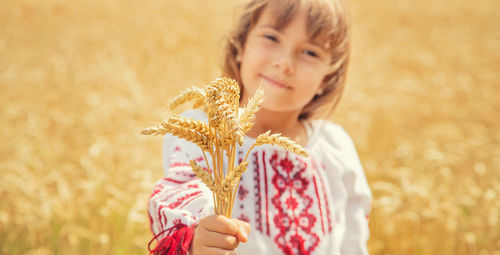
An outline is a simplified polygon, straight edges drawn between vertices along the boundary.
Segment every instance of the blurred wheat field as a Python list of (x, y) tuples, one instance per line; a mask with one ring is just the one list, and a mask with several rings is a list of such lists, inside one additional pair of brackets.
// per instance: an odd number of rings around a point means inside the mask
[[(17, 1), (0, 1), (0, 139), (0, 254), (145, 254), (147, 242), (152, 238), (146, 212), (147, 202), (155, 181), (161, 177), (161, 139), (139, 136), (139, 130), (171, 115), (166, 108), (166, 101), (185, 87), (207, 83), (219, 75), (222, 39), (233, 23), (242, 1), (169, 1), (102, 1), (21, 0)], [(374, 195), (374, 201), (370, 223), (371, 235), (369, 247), (371, 254), (500, 254), (500, 121), (499, 117), (500, 23), (496, 14), (500, 8), (499, 1), (387, 1), (351, 1), (353, 32), (353, 48), (346, 93), (331, 120), (342, 124), (355, 141)]]

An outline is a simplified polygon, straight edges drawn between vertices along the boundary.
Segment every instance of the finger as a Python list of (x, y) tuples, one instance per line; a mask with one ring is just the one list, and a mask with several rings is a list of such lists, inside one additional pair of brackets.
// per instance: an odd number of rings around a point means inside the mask
[(233, 250), (227, 250), (219, 248), (214, 247), (202, 246), (202, 247), (199, 254), (208, 255), (236, 255), (236, 252)]
[(199, 225), (210, 231), (214, 232), (218, 232), (224, 234), (232, 235), (236, 235), (240, 229), (238, 224), (237, 224), (230, 219), (222, 215), (211, 215), (201, 219)]
[(249, 223), (237, 219), (233, 219), (233, 223), (234, 222), (239, 226), (239, 230), (237, 234), (238, 241), (245, 242), (248, 240), (248, 236), (250, 232), (251, 228), (250, 224), (247, 224)]
[(222, 234), (218, 232), (213, 232), (202, 228), (199, 233), (201, 237), (202, 235), (204, 240), (200, 240), (203, 246), (214, 247), (230, 250), (236, 249), (238, 247), (239, 243), (238, 239), (234, 236), (232, 235)]

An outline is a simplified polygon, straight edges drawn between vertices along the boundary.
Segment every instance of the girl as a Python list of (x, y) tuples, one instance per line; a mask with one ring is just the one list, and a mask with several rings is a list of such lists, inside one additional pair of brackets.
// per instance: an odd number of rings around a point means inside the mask
[[(269, 145), (258, 147), (252, 151), (247, 170), (241, 180), (231, 219), (218, 215), (213, 215), (213, 200), (210, 191), (192, 172), (189, 163), (190, 158), (197, 160), (199, 165), (204, 165), (201, 150), (193, 144), (169, 135), (165, 135), (163, 156), (165, 178), (157, 182), (150, 200), (148, 211), (157, 246), (151, 252), (157, 254), (330, 254), (368, 254), (366, 244), (369, 236), (368, 221), (372, 197), (354, 145), (348, 134), (338, 125), (313, 118), (322, 106), (328, 105), (335, 106), (343, 89), (349, 53), (349, 30), (345, 6), (337, 0), (252, 0), (246, 7), (233, 33), (229, 36), (223, 73), (237, 80), (241, 86), (241, 104), (245, 105), (261, 84), (265, 95), (261, 109), (256, 116), (256, 123), (245, 139), (245, 143), (238, 149), (240, 161), (258, 135), (268, 130), (292, 138), (308, 150), (311, 157), (303, 158)], [(207, 121), (206, 115), (201, 111), (189, 111), (181, 114), (186, 117)]]

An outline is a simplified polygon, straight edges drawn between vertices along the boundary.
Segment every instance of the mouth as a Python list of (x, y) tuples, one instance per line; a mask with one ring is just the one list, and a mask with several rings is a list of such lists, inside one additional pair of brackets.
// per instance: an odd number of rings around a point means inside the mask
[(269, 84), (275, 87), (285, 89), (291, 89), (293, 88), (289, 86), (282, 82), (268, 77), (263, 75), (261, 75), (261, 78)]

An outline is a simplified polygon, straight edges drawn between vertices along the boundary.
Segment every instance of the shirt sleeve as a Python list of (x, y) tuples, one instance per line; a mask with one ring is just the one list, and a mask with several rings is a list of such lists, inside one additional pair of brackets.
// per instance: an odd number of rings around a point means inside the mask
[(354, 254), (369, 254), (367, 248), (367, 242), (370, 236), (368, 223), (372, 200), (372, 194), (370, 189), (354, 144), (351, 138), (344, 129), (339, 126), (341, 135), (341, 139), (343, 159), (345, 170), (342, 180), (348, 196), (346, 206), (346, 230), (341, 248), (341, 253), (349, 255)]
[[(149, 200), (148, 211), (150, 221), (151, 229), (158, 243), (157, 248), (167, 239), (180, 233), (187, 233), (185, 228), (195, 226), (200, 218), (213, 213), (213, 198), (211, 192), (192, 171), (189, 161), (193, 159), (201, 166), (206, 167), (205, 159), (203, 157), (200, 149), (195, 145), (187, 141), (171, 135), (165, 135), (163, 141), (163, 154), (164, 178), (156, 182), (155, 186)], [(185, 240), (185, 237), (179, 237), (176, 239)], [(186, 117), (190, 117), (189, 114), (181, 114)], [(171, 241), (168, 245), (172, 245)]]

